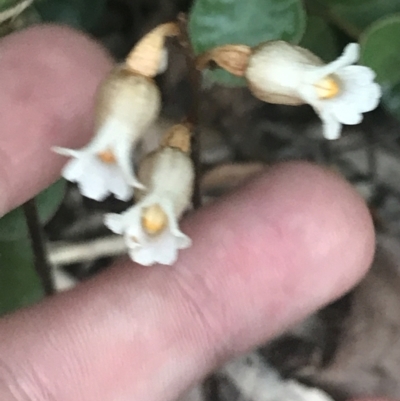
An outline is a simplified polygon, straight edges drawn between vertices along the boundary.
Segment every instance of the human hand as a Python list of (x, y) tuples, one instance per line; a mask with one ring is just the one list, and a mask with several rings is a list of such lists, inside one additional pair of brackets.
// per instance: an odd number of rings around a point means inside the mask
[[(227, 359), (273, 337), (351, 288), (365, 273), (371, 262), (374, 250), (373, 226), (366, 206), (350, 186), (334, 173), (305, 163), (287, 163), (276, 167), (241, 190), (193, 214), (182, 225), (193, 240), (193, 247), (182, 252), (175, 266), (140, 267), (127, 260), (120, 262), (108, 271), (68, 292), (49, 298), (37, 305), (3, 318), (0, 322), (0, 397), (2, 401), (36, 400), (79, 401), (172, 400), (189, 386)], [(96, 44), (67, 28), (36, 27), (5, 38), (0, 45), (1, 131), (0, 140), (0, 212), (4, 213), (25, 201), (57, 178), (64, 161), (49, 150), (55, 144), (71, 147), (84, 145), (92, 133), (91, 118), (93, 95), (100, 80), (111, 67), (111, 61)]]

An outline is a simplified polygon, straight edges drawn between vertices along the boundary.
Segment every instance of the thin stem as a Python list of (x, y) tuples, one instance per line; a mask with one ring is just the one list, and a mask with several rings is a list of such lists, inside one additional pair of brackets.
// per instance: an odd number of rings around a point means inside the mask
[(36, 204), (34, 198), (24, 203), (23, 207), (30, 237), (34, 258), (34, 267), (40, 279), (45, 295), (48, 296), (53, 295), (56, 291), (51, 271), (51, 267), (48, 261), (44, 243), (43, 229), (39, 220)]
[[(196, 57), (190, 41), (188, 30), (187, 16), (181, 13), (178, 17), (180, 32), (180, 44), (184, 51), (189, 74), (189, 79), (191, 88), (192, 102), (187, 117), (187, 121), (192, 127), (192, 139), (191, 143), (192, 149), (191, 157), (195, 168), (195, 180), (192, 201), (194, 209), (201, 207), (202, 202), (200, 186), (201, 174), (200, 146), (198, 126), (199, 122), (200, 94), (201, 93), (202, 79), (201, 71), (196, 68)], [(205, 392), (207, 400), (214, 401), (219, 401), (218, 382), (216, 375), (211, 375), (203, 382), (203, 388)]]
[(191, 155), (195, 169), (195, 180), (192, 201), (194, 209), (200, 208), (202, 203), (200, 187), (201, 173), (200, 146), (198, 126), (199, 124), (199, 118), (200, 96), (202, 79), (201, 72), (196, 67), (195, 58), (195, 54), (190, 41), (187, 25), (187, 17), (183, 14), (179, 14), (178, 19), (180, 30), (180, 35), (179, 42), (184, 51), (189, 74), (189, 78), (191, 89), (191, 97), (192, 101), (187, 118), (187, 122), (193, 127), (192, 132), (192, 137), (191, 146), (192, 150)]
[(220, 397), (219, 386), (219, 380), (217, 375), (215, 374), (211, 374), (204, 380), (203, 385), (203, 390), (205, 395), (205, 399), (208, 401), (221, 401), (223, 397)]
[(322, 164), (332, 167), (334, 163), (333, 151), (332, 150), (330, 141), (325, 139), (321, 139), (320, 141), (319, 139), (319, 150), (318, 161)]
[(377, 189), (378, 183), (378, 165), (376, 143), (375, 136), (373, 131), (368, 125), (365, 129), (366, 151), (367, 159), (368, 173), (368, 179), (369, 179), (373, 189), (373, 194), (375, 194)]

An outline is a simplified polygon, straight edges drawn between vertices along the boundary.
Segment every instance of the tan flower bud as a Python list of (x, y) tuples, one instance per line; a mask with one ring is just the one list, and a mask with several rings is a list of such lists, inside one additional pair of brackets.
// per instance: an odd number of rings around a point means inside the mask
[(179, 35), (179, 26), (175, 23), (167, 23), (158, 26), (142, 38), (132, 50), (126, 59), (126, 66), (132, 71), (143, 76), (153, 78), (158, 72), (162, 64), (164, 45), (166, 37), (175, 36)]
[(196, 61), (197, 68), (201, 70), (206, 68), (211, 61), (213, 61), (220, 67), (226, 70), (232, 74), (239, 77), (244, 76), (247, 68), (250, 55), (252, 51), (250, 47), (245, 45), (225, 45), (223, 46), (217, 47), (199, 56)]
[(175, 148), (185, 153), (190, 153), (191, 147), (191, 130), (192, 128), (190, 124), (177, 124), (173, 126), (165, 133), (160, 146)]

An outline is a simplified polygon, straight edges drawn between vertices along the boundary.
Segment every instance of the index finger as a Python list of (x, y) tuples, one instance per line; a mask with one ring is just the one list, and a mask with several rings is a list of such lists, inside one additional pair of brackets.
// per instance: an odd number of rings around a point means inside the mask
[(94, 93), (100, 81), (111, 67), (111, 60), (104, 50), (92, 40), (82, 34), (65, 27), (47, 25), (34, 27), (8, 36), (0, 42), (0, 111), (0, 204), (0, 216), (22, 203), (53, 182), (59, 175), (60, 169), (65, 160), (52, 153), (50, 148), (55, 145), (72, 147), (84, 145), (92, 135), (92, 113)]
[(368, 209), (351, 187), (337, 176), (318, 167), (300, 163), (291, 163), (273, 168), (264, 176), (242, 190), (196, 212), (184, 222), (185, 230), (193, 240), (193, 247), (180, 253), (178, 262), (173, 266), (135, 267), (131, 261), (110, 270), (68, 292), (53, 297), (33, 307), (4, 318), (0, 321), (0, 368), (0, 394), (14, 395), (14, 399), (73, 401), (114, 400), (173, 400), (186, 388), (224, 360), (267, 340), (323, 305), (339, 296), (357, 282), (369, 266), (374, 250), (374, 235)]

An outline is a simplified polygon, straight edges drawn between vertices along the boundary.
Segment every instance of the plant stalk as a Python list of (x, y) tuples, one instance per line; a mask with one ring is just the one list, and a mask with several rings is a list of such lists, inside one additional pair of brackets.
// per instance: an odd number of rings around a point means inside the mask
[(198, 209), (202, 204), (200, 185), (201, 175), (201, 169), (199, 132), (198, 128), (199, 124), (199, 118), (200, 98), (202, 79), (201, 71), (197, 70), (195, 61), (196, 57), (189, 38), (187, 17), (184, 13), (178, 16), (178, 21), (180, 29), (180, 33), (179, 42), (185, 54), (189, 75), (189, 80), (191, 88), (191, 103), (187, 117), (187, 122), (192, 126), (191, 155), (195, 170), (195, 180), (192, 201), (194, 209)]
[(36, 205), (35, 199), (31, 199), (24, 204), (23, 208), (29, 233), (32, 249), (34, 256), (34, 266), (42, 285), (45, 295), (48, 296), (55, 294), (56, 290), (51, 271), (51, 267), (48, 261), (45, 245), (43, 229), (40, 222)]

